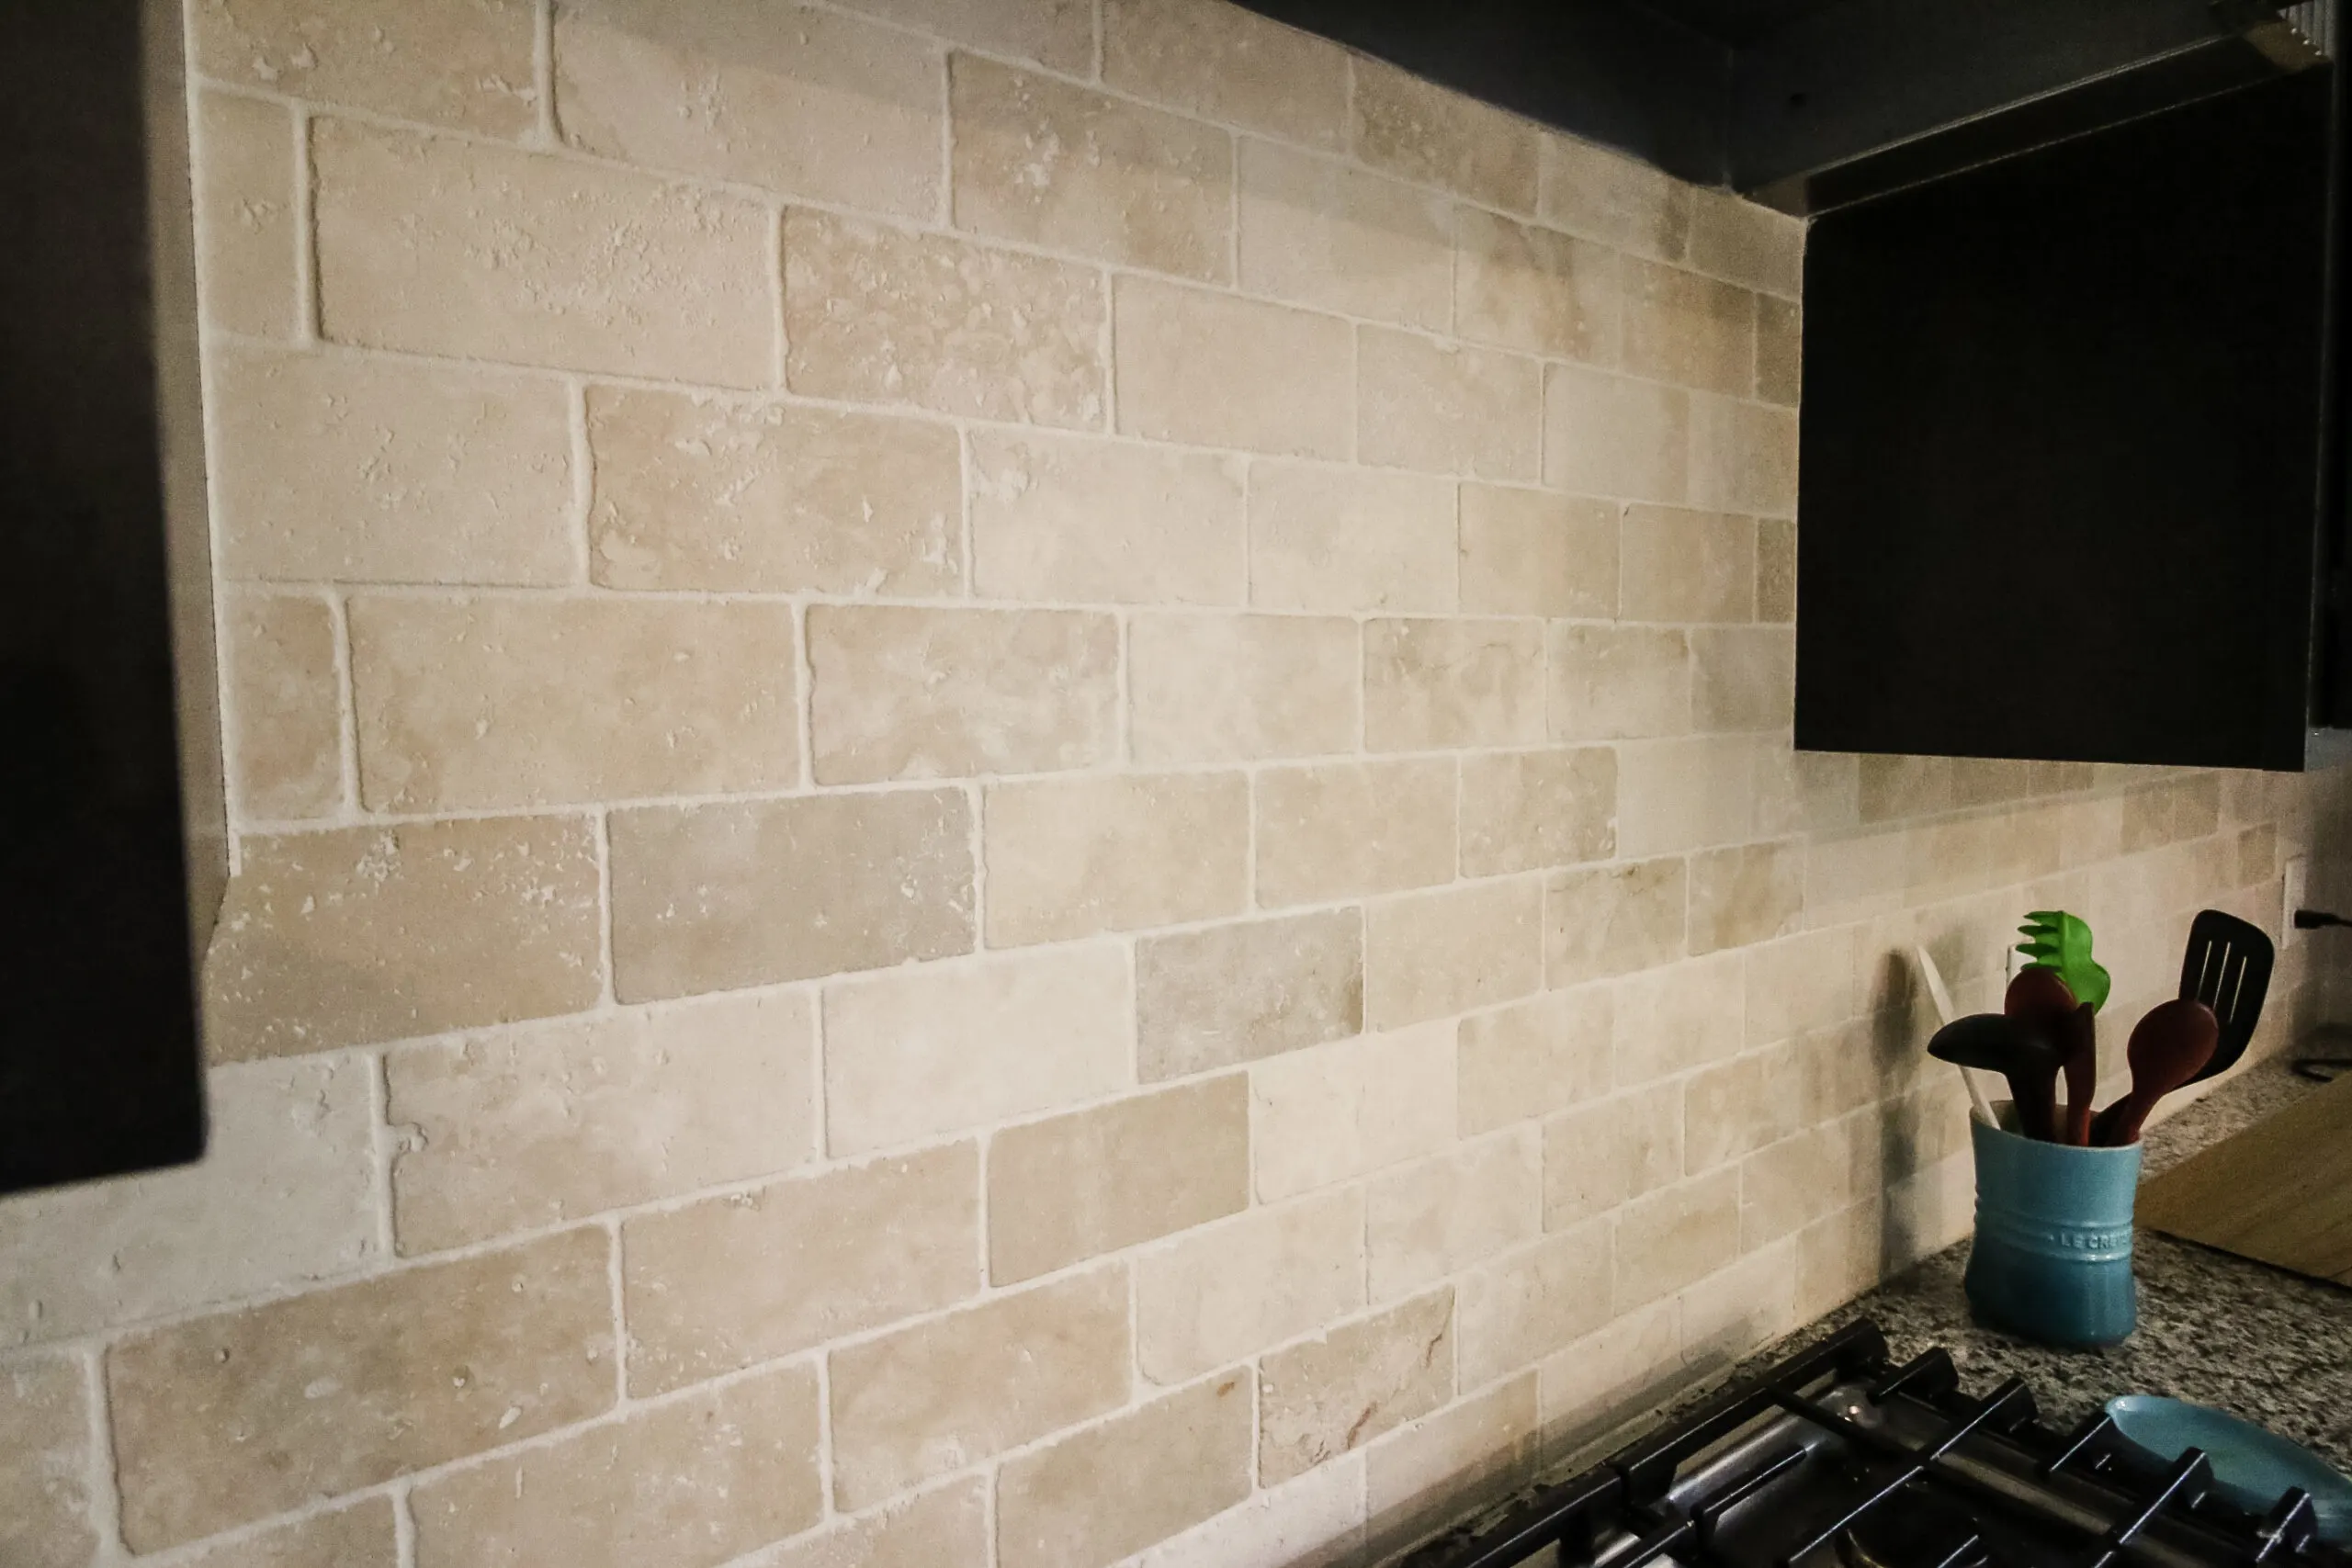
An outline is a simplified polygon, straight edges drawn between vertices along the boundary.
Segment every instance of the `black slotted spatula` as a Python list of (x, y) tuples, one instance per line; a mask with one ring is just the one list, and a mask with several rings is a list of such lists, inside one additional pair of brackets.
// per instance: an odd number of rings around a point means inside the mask
[(2224, 1072), (2243, 1056), (2258, 1023), (2275, 962), (2275, 947), (2261, 929), (2223, 911), (2206, 908), (2194, 919), (2188, 937), (2178, 993), (2181, 998), (2201, 1001), (2213, 1011), (2221, 1031), (2210, 1061), (2189, 1082), (2200, 1081)]

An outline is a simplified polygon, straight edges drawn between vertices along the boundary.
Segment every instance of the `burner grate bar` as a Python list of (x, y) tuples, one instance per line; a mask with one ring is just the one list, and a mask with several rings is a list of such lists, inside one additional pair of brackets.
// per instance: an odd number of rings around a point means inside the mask
[[(1928, 1473), (1932, 1466), (1959, 1444), (2001, 1415), (2017, 1399), (2028, 1393), (2021, 1379), (2013, 1377), (2007, 1381), (1973, 1416), (1957, 1427), (1932, 1449), (1923, 1451), (1907, 1450), (1891, 1438), (1882, 1440), (1900, 1450), (1908, 1462), (1904, 1471), (1838, 1520), (1780, 1561), (1784, 1568), (1789, 1568), (1838, 1538), (1883, 1503)], [(1831, 1413), (1808, 1409), (1794, 1412), (1816, 1419)]]
[(2111, 1568), (2126, 1549), (2177, 1495), (2192, 1486), (2198, 1494), (2211, 1488), (2212, 1479), (2210, 1462), (2202, 1450), (2192, 1447), (2186, 1450), (2156, 1495), (2132, 1519), (2107, 1533), (2097, 1554), (2090, 1560), (2089, 1568)]

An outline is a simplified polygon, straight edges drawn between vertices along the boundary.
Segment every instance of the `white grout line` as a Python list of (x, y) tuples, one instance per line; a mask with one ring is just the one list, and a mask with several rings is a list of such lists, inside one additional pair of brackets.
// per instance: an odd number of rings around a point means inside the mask
[(537, 146), (551, 151), (562, 145), (556, 115), (553, 24), (553, 0), (536, 0), (533, 8), (533, 64), (535, 105), (535, 127), (526, 138), (526, 146), (536, 142)]
[[(331, 821), (339, 826), (355, 825), (368, 819), (362, 795), (357, 732), (358, 714), (356, 691), (356, 660), (350, 625), (348, 597), (344, 592), (331, 588), (325, 592), (332, 637), (335, 688), (339, 800)], [(240, 825), (261, 819), (241, 810)]]
[(622, 1223), (617, 1216), (606, 1218), (603, 1227), (607, 1235), (607, 1273), (614, 1349), (615, 1408), (627, 1408), (635, 1403), (628, 1385), (629, 1337), (625, 1303)]
[(379, 1258), (388, 1260), (397, 1256), (396, 1220), (392, 1183), (392, 1168), (409, 1136), (406, 1129), (392, 1122), (390, 1107), (389, 1077), (389, 1052), (379, 1049), (363, 1053), (357, 1059), (368, 1070), (371, 1164), (369, 1186), (376, 1225), (376, 1246)]
[(413, 1485), (404, 1479), (392, 1487), (390, 1496), (394, 1519), (396, 1568), (417, 1568), (418, 1533), (414, 1517)]
[(113, 1421), (104, 1371), (105, 1348), (94, 1345), (80, 1353), (77, 1359), (89, 1416), (89, 1446), (85, 1474), (88, 1491), (89, 1520), (96, 1539), (97, 1561), (116, 1560), (126, 1552), (121, 1526), (122, 1506), (115, 1452)]

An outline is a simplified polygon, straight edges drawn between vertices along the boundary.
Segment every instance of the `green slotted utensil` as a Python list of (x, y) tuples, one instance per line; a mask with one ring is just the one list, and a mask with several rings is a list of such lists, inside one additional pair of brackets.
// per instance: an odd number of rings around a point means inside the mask
[(2028, 958), (2033, 966), (2055, 970), (2080, 1003), (2097, 1011), (2108, 998), (2112, 986), (2109, 973), (2092, 959), (2092, 933), (2085, 920), (2061, 910), (2030, 912), (2019, 931), (2029, 939), (2015, 950)]

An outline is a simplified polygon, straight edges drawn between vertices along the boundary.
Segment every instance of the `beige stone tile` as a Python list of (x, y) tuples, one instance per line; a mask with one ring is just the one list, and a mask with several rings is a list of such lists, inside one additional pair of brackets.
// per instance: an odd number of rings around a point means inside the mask
[(786, 384), (797, 393), (863, 402), (906, 405), (982, 419), (1082, 429), (1101, 428), (1107, 404), (1102, 277), (1091, 268), (796, 208), (785, 215)]
[(747, 8), (716, 0), (568, 0), (556, 13), (553, 35), (556, 109), (563, 141), (582, 151), (650, 168), (682, 171), (896, 215), (929, 220), (939, 208), (944, 118), (939, 51), (902, 32), (797, 6)]
[(1302, 1473), (1447, 1403), (1454, 1390), (1453, 1291), (1447, 1287), (1261, 1359), (1259, 1474), (1261, 1484), (1272, 1485)]
[(1356, 386), (1356, 452), (1365, 463), (1497, 480), (1532, 482), (1536, 479), (1543, 417), (1539, 364), (1518, 355), (1430, 339), (1410, 333), (1367, 326), (1358, 331)]
[(1801, 915), (1804, 887), (1804, 851), (1799, 843), (1750, 844), (1698, 853), (1690, 857), (1689, 940), (1693, 954), (1760, 942), (1795, 930)]
[[(1749, 1156), (1740, 1167), (1738, 1238), (1741, 1247), (1751, 1250), (1805, 1227), (1881, 1190), (1892, 1174), (1883, 1167), (1875, 1120), (1882, 1112), (1872, 1110), (1855, 1117), (1810, 1128)], [(1931, 1147), (1924, 1167), (1944, 1152)], [(1861, 1123), (1873, 1122), (1865, 1134)]]
[(1694, 191), (1687, 262), (1693, 269), (1792, 299), (1801, 294), (1804, 221), (1721, 192)]
[[(1451, 322), (1453, 257), (1450, 203), (1443, 197), (1340, 162), (1246, 137), (1239, 142), (1239, 277), (1245, 291), (1303, 305), (1443, 332)], [(1223, 35), (1232, 24), (1266, 26), (1236, 8), (1199, 29), (1205, 38)]]
[(976, 592), (992, 598), (1134, 604), (1239, 604), (1249, 591), (1244, 464), (1239, 458), (1117, 442), (976, 430), (970, 436), (973, 465), (971, 519)]
[(1249, 506), (1250, 604), (1264, 609), (1323, 611), (1452, 611), (1456, 605), (1455, 575), (1458, 556), (1455, 487), (1447, 479), (1296, 462), (1257, 460), (1250, 465)]
[(1750, 837), (1755, 811), (1756, 742), (1736, 736), (1638, 741), (1619, 746), (1619, 854), (1637, 858), (1736, 842)]
[(745, 387), (771, 378), (773, 293), (769, 213), (744, 198), (595, 164), (322, 118), (311, 127), (319, 304), (322, 333), (336, 343)]
[(1607, 365), (1618, 362), (1621, 335), (1621, 257), (1603, 245), (1466, 207), (1457, 209), (1453, 328), (1463, 336), (1549, 357)]
[(286, 820), (333, 816), (343, 805), (340, 740), (343, 723), (334, 620), (327, 600), (308, 595), (239, 593), (224, 603), (225, 750), (235, 807), (242, 820)]
[(1792, 520), (1760, 519), (1757, 525), (1756, 611), (1758, 621), (1791, 625), (1795, 618), (1797, 555), (1795, 525)]
[(1108, 0), (1103, 7), (1102, 73), (1107, 84), (1184, 112), (1327, 150), (1339, 150), (1346, 137), (1348, 86), (1347, 54), (1339, 45), (1216, 0)]
[(1461, 1021), (1457, 1043), (1459, 1057), (1457, 1105), (1460, 1133), (1466, 1137), (1562, 1110), (1606, 1093), (1611, 1084), (1613, 1014), (1611, 994), (1604, 986), (1540, 997)]
[(1453, 1027), (1444, 1023), (1332, 1044), (1261, 1062), (1252, 1068), (1252, 1137), (1260, 1201), (1271, 1202), (1442, 1149), (1454, 1140), (1456, 1075)]
[(1630, 253), (1670, 262), (1681, 259), (1689, 240), (1693, 188), (1637, 160), (1567, 137), (1545, 132), (1541, 139), (1539, 210), (1544, 222), (1615, 245)]
[(1325, 901), (1449, 882), (1455, 874), (1456, 764), (1450, 759), (1418, 759), (1394, 761), (1342, 762), (1264, 770), (1256, 775), (1256, 896), (1261, 907)]
[(1694, 1175), (1709, 1171), (1797, 1133), (1806, 1112), (1803, 1064), (1798, 1047), (1792, 1042), (1723, 1062), (1684, 1079), (1685, 1170)]
[(1363, 633), (1364, 738), (1368, 750), (1415, 750), (1536, 741), (1544, 739), (1544, 715), (1543, 627), (1526, 621), (1456, 619), (1377, 619), (1366, 623)]
[(998, 1286), (1025, 1280), (1087, 1258), (1187, 1229), (1242, 1210), (1250, 1202), (1249, 1099), (1246, 1077), (1236, 1073), (1010, 1129), (991, 1138), (988, 1156), (989, 1279)]
[(890, 1335), (835, 1350), (829, 1357), (835, 1506), (853, 1510), (1122, 1405), (1128, 1396), (1131, 1357), (1126, 1269), (1112, 1266), (987, 1302)]
[(209, 407), (215, 421), (209, 474), (220, 537), (220, 571), (228, 578), (554, 585), (577, 580), (576, 547), (570, 533), (573, 477), (563, 391), (552, 378), (485, 370), (461, 370), (330, 355), (300, 354), (220, 344), (207, 352)]
[(1859, 758), (1852, 754), (1797, 751), (1782, 736), (1757, 737), (1753, 761), (1756, 801), (1753, 827), (1760, 834), (1782, 834), (1803, 831), (1824, 835), (1851, 828), (1859, 822)]
[(983, 840), (987, 871), (987, 931), (989, 946), (1006, 947), (1239, 914), (1246, 908), (1249, 875), (1249, 804), (1247, 778), (1234, 773), (1114, 775), (989, 786), (985, 794)]
[(1364, 1195), (1362, 1188), (1351, 1188), (1251, 1213), (1193, 1233), (1136, 1261), (1138, 1367), (1151, 1382), (1169, 1387), (1245, 1358), (1355, 1311), (1364, 1304)]
[(615, 987), (622, 1001), (648, 1000), (872, 968), (968, 952), (975, 942), (969, 807), (960, 790), (925, 790), (778, 801), (615, 811), (609, 820)]
[(1136, 946), (1138, 1071), (1145, 1081), (1166, 1079), (1304, 1048), (1359, 1033), (1363, 1026), (1363, 939), (1361, 912), (1349, 908), (1233, 924), (1143, 940)]
[(557, 1442), (436, 1478), (411, 1495), (419, 1568), (466, 1562), (556, 1561), (583, 1568), (627, 1568), (654, 1556), (684, 1568), (708, 1568), (752, 1548), (809, 1528), (822, 1517), (819, 1383), (812, 1366), (802, 1364), (766, 1372), (578, 1431)]
[(1799, 400), (1802, 383), (1802, 310), (1796, 303), (1766, 296), (1757, 298), (1757, 341), (1754, 384), (1755, 395), (1767, 402), (1794, 407)]
[(1363, 1482), (1361, 1458), (1343, 1457), (1285, 1484), (1261, 1491), (1244, 1504), (1133, 1559), (1131, 1568), (1340, 1568), (1361, 1560), (1363, 1515)]
[(1780, 516), (1793, 515), (1797, 498), (1798, 428), (1796, 412), (1701, 393), (1690, 397), (1690, 498), (1695, 505)]
[(1867, 950), (1860, 939), (1865, 927), (1834, 927), (1751, 947), (1747, 953), (1746, 1007), (1747, 1043), (1767, 1044), (1846, 1021), (1857, 1012), (1862, 998), (1860, 960)]
[(1106, 760), (1116, 750), (1119, 664), (1119, 626), (1107, 615), (1041, 610), (976, 610), (820, 604), (808, 610), (810, 734), (815, 777), (827, 784), (1079, 769)]
[(1860, 763), (1860, 815), (1865, 823), (1927, 815), (1951, 808), (1951, 768), (1950, 758), (1864, 755)]
[(1545, 954), (1548, 985), (1557, 987), (1665, 964), (1685, 954), (1687, 869), (1681, 858), (1661, 858), (1555, 874), (1545, 884)]
[(1540, 1145), (1531, 1130), (1483, 1139), (1373, 1179), (1366, 1188), (1367, 1277), (1370, 1298), (1376, 1302), (1393, 1300), (1541, 1234), (1543, 1186)]
[(1575, 1108), (1543, 1124), (1544, 1221), (1546, 1230), (1564, 1231), (1620, 1208), (1624, 1202), (1679, 1179), (1684, 1167), (1683, 1099), (1680, 1085), (1666, 1082)]
[(1408, 895), (1373, 904), (1366, 910), (1366, 1019), (1368, 1027), (1385, 1030), (1512, 999), (1542, 987), (1542, 902), (1540, 883), (1512, 879)]
[(980, 1290), (979, 1164), (974, 1145), (966, 1143), (703, 1200), (689, 1206), (628, 1217), (621, 1231), (624, 1314), (630, 1338), (629, 1381), (632, 1395), (654, 1394), (956, 1303)]
[(1679, 1302), (1669, 1297), (1621, 1317), (1542, 1362), (1538, 1368), (1539, 1397), (1546, 1449), (1555, 1453), (1569, 1453), (1603, 1438), (1689, 1385), (1690, 1377), (1679, 1359)]
[(1133, 1008), (1126, 956), (1117, 944), (1094, 943), (997, 956), (961, 964), (915, 968), (829, 986), (824, 995), (825, 1090), (829, 1151), (837, 1157), (1090, 1100), (1133, 1082)]
[(708, 998), (686, 1004), (534, 1026), (396, 1050), (387, 1055), (388, 1120), (395, 1127), (415, 1129), (391, 1168), (400, 1247), (413, 1255), (800, 1166), (816, 1154), (813, 1007), (806, 995), (784, 993)]
[(1359, 632), (1354, 622), (1343, 618), (1261, 615), (1237, 616), (1138, 615), (1129, 624), (1127, 655), (1133, 758), (1140, 763), (1184, 763), (1300, 756), (1354, 750), (1360, 726), (1361, 673)]
[(973, 1476), (917, 1495), (755, 1558), (758, 1568), (925, 1568), (937, 1562), (985, 1562), (989, 1536), (986, 1497), (989, 1482), (985, 1476)]
[(1622, 536), (1621, 614), (1628, 620), (1668, 622), (1747, 622), (1756, 615), (1755, 584), (1758, 574), (1758, 524), (1748, 517), (1669, 507), (1643, 505), (1627, 508)]
[(1702, 731), (1781, 730), (1792, 721), (1794, 685), (1794, 636), (1792, 627), (1699, 627), (1690, 633), (1693, 660), (1692, 714), (1694, 726)]
[(1618, 1213), (1612, 1309), (1621, 1314), (1681, 1289), (1734, 1262), (1741, 1251), (1740, 1177), (1736, 1169), (1727, 1168), (1634, 1199)]
[(588, 441), (594, 457), (591, 574), (598, 584), (616, 589), (947, 595), (962, 592), (961, 462), (954, 430), (930, 421), (650, 389), (594, 386), (585, 392)]
[(446, 600), (360, 596), (348, 602), (361, 798), (370, 809), (401, 812), (545, 806), (639, 796), (782, 789), (798, 784), (800, 765), (793, 607), (782, 604), (499, 598)]
[(1616, 981), (1615, 1078), (1622, 1085), (1640, 1084), (1679, 1074), (1737, 1055), (1744, 1043), (1744, 972), (1741, 953), (1729, 952), (1689, 959)]
[(1540, 132), (1532, 123), (1366, 56), (1354, 57), (1350, 146), (1357, 157), (1373, 166), (1420, 183), (1438, 185), (1510, 212), (1532, 213), (1536, 206)]
[(1755, 297), (1742, 288), (1630, 256), (1624, 263), (1623, 367), (1632, 373), (1688, 387), (1745, 396), (1754, 389), (1758, 348)]
[(205, 0), (189, 7), (194, 70), (205, 76), (322, 103), (350, 105), (401, 118), (428, 121), (495, 136), (518, 137), (536, 124), (533, 6), (517, 0)]
[(1876, 1284), (1882, 1277), (1882, 1205), (1873, 1201), (1855, 1205), (1809, 1225), (1794, 1237), (1797, 1252), (1795, 1293), (1798, 1313), (1816, 1316), (1847, 1303)]
[(1008, 1568), (1100, 1568), (1218, 1514), (1251, 1495), (1252, 1374), (1246, 1367), (1194, 1384), (1006, 1463), (998, 1475), (998, 1559)]
[(1681, 1305), (1684, 1359), (1696, 1371), (1728, 1368), (1756, 1348), (1778, 1338), (1803, 1322), (1796, 1310), (1797, 1248), (1792, 1238), (1767, 1249), (1747, 1254), (1737, 1262), (1682, 1292)]
[(1416, 1424), (1367, 1452), (1367, 1502), (1374, 1541), (1404, 1542), (1419, 1537), (1465, 1512), (1476, 1514), (1503, 1500), (1532, 1482), (1537, 1454), (1538, 1379), (1532, 1369), (1524, 1375)]
[(1569, 624), (1547, 627), (1548, 726), (1556, 739), (1594, 739), (1665, 737), (1687, 733), (1691, 726), (1692, 664), (1688, 633), (1675, 627)]
[(1690, 394), (1679, 388), (1622, 377), (1583, 366), (1546, 364), (1543, 399), (1543, 481), (1549, 486), (1628, 500), (1682, 502), (1691, 481), (1688, 449), (1692, 415)]
[(2265, 883), (2278, 874), (2278, 838), (2275, 825), (2266, 824), (2261, 827), (2241, 829), (2232, 840), (2233, 882), (2237, 886), (2245, 886)]
[(287, 107), (207, 90), (198, 90), (193, 126), (194, 202), (200, 305), (204, 320), (216, 327), (254, 336), (286, 339), (297, 333), (299, 309), (295, 180), (295, 118)]
[(583, 818), (481, 818), (243, 838), (242, 868), (231, 885), (207, 967), (208, 1052), (216, 1062), (288, 1055), (582, 1010), (596, 1001), (602, 979), (597, 852), (591, 826)]
[(1272, 453), (1338, 458), (1351, 457), (1353, 434), (1352, 329), (1343, 321), (1295, 309), (1123, 275), (1114, 285), (1114, 332), (1116, 343), (1118, 429), (1132, 435)]
[(1069, 74), (1091, 75), (1095, 52), (1092, 8), (1083, 0), (843, 0), (846, 7), (978, 49), (1035, 62)]
[(1213, 282), (1230, 282), (1235, 183), (1233, 138), (1223, 130), (960, 53), (950, 62), (954, 220), (960, 229), (1110, 262)]
[(10, 1464), (0, 1468), (0, 1548), (7, 1562), (29, 1568), (78, 1568), (96, 1560), (100, 1546), (90, 1517), (89, 1481), (94, 1437), (80, 1361), (56, 1358), (17, 1362), (0, 1371), (0, 1450), (10, 1454)]
[(1612, 1228), (1605, 1223), (1581, 1225), (1472, 1271), (1460, 1287), (1457, 1311), (1462, 1382), (1476, 1387), (1535, 1363), (1606, 1325), (1610, 1316), (1609, 1284), (1612, 1271)]
[(1615, 847), (1616, 755), (1605, 747), (1469, 755), (1462, 759), (1461, 855), (1463, 875), (1479, 877), (1611, 858)]
[(396, 1568), (398, 1558), (397, 1527), (390, 1496), (377, 1495), (343, 1508), (200, 1550), (185, 1562), (191, 1568)]
[(1467, 613), (1566, 617), (1612, 617), (1617, 614), (1619, 529), (1616, 507), (1605, 502), (1555, 495), (1538, 491), (1465, 483), (1460, 488), (1460, 606)]
[(416, 1269), (132, 1337), (108, 1350), (107, 1371), (127, 1543), (141, 1552), (165, 1547), (574, 1423), (609, 1407), (615, 1399), (607, 1240), (600, 1231), (582, 1230), (458, 1262)]

